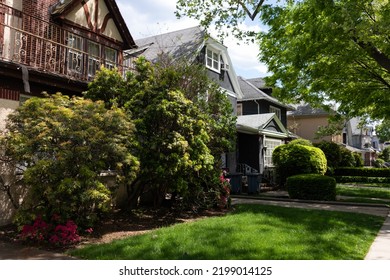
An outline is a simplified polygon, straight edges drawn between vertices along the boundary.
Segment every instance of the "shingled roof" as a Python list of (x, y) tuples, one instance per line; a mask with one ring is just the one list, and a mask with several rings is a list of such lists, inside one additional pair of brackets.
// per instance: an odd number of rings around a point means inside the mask
[(272, 103), (283, 107), (287, 109), (288, 110), (294, 110), (294, 107), (284, 104), (275, 98), (270, 96), (261, 90), (256, 86), (248, 80), (240, 76), (238, 76), (238, 81), (242, 92), (242, 96), (240, 97), (238, 101), (262, 100), (266, 100)]
[(206, 32), (198, 26), (194, 27), (181, 30), (171, 32), (136, 40), (137, 45), (141, 48), (144, 46), (146, 46), (142, 53), (145, 58), (150, 61), (155, 62), (161, 54), (165, 54), (170, 56), (174, 58), (183, 58), (187, 59), (192, 60), (197, 56), (204, 45), (205, 41), (207, 37)]

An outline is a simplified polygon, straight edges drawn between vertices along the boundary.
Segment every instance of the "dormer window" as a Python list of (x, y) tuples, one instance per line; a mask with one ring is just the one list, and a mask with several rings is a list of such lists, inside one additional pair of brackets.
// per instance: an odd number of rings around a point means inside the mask
[(210, 69), (219, 73), (220, 73), (220, 64), (221, 66), (220, 56), (219, 52), (209, 48), (207, 48), (206, 51), (206, 67)]

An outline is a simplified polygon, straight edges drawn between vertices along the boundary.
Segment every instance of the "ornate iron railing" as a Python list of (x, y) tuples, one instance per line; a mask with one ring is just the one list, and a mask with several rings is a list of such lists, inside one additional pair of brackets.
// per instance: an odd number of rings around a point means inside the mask
[[(51, 22), (48, 22), (22, 12), (4, 4), (0, 3), (0, 60), (21, 64), (38, 70), (80, 81), (90, 81), (93, 77), (96, 71), (102, 65), (109, 68), (116, 68), (124, 74), (128, 71), (132, 71), (133, 67), (133, 62), (131, 58), (121, 64), (101, 57), (92, 55), (85, 51), (85, 48), (74, 48), (69, 42), (69, 38), (79, 37), (86, 43), (88, 39), (77, 34), (70, 32)], [(119, 54), (116, 58), (118, 61)]]

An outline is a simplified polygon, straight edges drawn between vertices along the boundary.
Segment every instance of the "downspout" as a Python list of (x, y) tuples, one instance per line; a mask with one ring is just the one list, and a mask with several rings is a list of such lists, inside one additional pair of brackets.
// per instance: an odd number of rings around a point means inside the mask
[(258, 110), (257, 114), (260, 114), (260, 104), (256, 101), (258, 100), (254, 100), (254, 101), (257, 105), (257, 110), (258, 108), (257, 112)]

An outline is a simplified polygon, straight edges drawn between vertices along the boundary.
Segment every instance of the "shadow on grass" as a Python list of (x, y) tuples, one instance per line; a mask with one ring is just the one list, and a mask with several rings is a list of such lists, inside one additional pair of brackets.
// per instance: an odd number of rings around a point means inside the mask
[(314, 260), (337, 259), (363, 259), (380, 228), (385, 218), (362, 214), (289, 208), (260, 205), (238, 205), (236, 210), (227, 216), (210, 218), (190, 223), (177, 225), (156, 230), (146, 234), (112, 242), (108, 244), (90, 246), (70, 252), (74, 256), (86, 259), (163, 259), (168, 260), (181, 259), (212, 260), (223, 259), (278, 259), (282, 260), (309, 259)]

